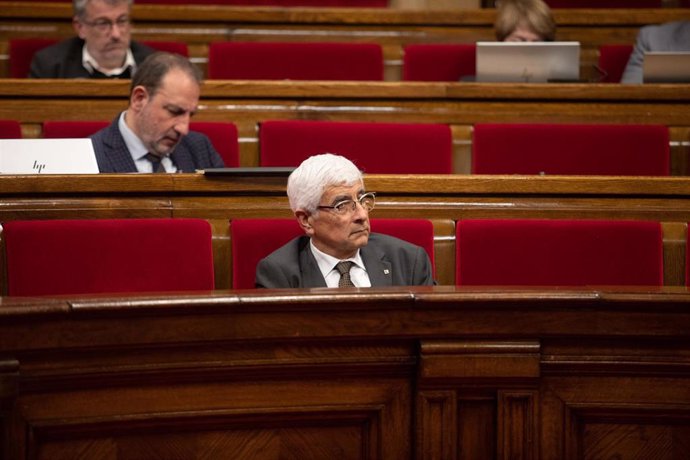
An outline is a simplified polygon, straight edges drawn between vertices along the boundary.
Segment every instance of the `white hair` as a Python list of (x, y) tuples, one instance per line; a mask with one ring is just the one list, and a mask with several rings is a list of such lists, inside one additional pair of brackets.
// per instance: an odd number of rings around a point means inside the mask
[(322, 196), (326, 189), (333, 186), (351, 186), (358, 183), (363, 183), (363, 177), (361, 171), (348, 159), (342, 156), (328, 153), (308, 157), (290, 175), (288, 179), (287, 192), (291, 208), (293, 212), (301, 209), (311, 213), (316, 213)]

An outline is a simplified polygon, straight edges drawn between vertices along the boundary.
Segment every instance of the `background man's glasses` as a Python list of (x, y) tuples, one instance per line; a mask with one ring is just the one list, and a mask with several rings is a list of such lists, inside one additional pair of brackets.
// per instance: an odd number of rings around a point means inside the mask
[(369, 212), (373, 210), (375, 206), (375, 192), (369, 192), (362, 195), (356, 200), (349, 199), (341, 201), (332, 206), (318, 206), (318, 209), (330, 209), (335, 213), (341, 215), (353, 212), (356, 210), (357, 203), (359, 203), (365, 210)]
[(123, 18), (119, 18), (114, 22), (107, 19), (99, 19), (95, 21), (89, 22), (91, 21), (81, 20), (82, 23), (88, 26), (93, 28), (100, 33), (104, 34), (111, 31), (114, 26), (121, 30), (125, 29), (129, 27), (131, 23), (130, 18), (126, 17), (121, 17)]

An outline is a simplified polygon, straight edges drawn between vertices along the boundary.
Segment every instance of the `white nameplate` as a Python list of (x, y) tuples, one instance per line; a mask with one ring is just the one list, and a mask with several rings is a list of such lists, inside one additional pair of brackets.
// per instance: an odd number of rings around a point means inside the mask
[(99, 172), (91, 139), (83, 138), (79, 139), (0, 139), (0, 174), (93, 174)]

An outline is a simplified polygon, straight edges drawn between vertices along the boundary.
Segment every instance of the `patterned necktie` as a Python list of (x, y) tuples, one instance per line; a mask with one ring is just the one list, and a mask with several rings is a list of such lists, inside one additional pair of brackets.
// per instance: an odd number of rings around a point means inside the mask
[(152, 166), (152, 172), (155, 173), (166, 173), (165, 169), (162, 164), (161, 159), (160, 157), (151, 153), (147, 153), (145, 156), (146, 160), (147, 159), (151, 162)]
[(341, 261), (336, 265), (336, 269), (337, 269), (341, 276), (339, 282), (338, 287), (355, 287), (350, 277), (350, 269), (354, 262), (348, 261)]

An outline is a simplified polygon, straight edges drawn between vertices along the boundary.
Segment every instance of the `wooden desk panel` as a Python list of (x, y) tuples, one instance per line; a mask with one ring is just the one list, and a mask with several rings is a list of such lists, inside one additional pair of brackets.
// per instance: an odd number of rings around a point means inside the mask
[(5, 459), (135, 456), (199, 458), (203, 457), (269, 459), (297, 455), (303, 459), (560, 458), (639, 458), (643, 452), (655, 451), (660, 458), (680, 458), (690, 426), (690, 295), (686, 289), (483, 289), (429, 287), (402, 289), (249, 291), (169, 296), (74, 297), (59, 299), (0, 299), (0, 451)]

